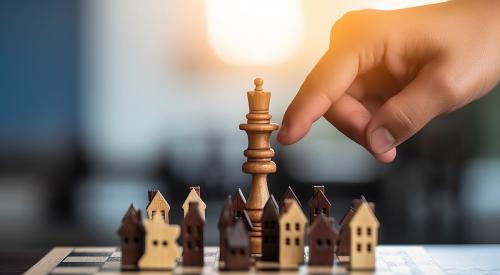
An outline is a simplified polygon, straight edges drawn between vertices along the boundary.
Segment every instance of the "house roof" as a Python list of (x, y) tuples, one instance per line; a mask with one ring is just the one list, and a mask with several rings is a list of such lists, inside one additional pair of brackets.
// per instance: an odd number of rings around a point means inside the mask
[(309, 207), (312, 207), (320, 205), (326, 205), (331, 206), (331, 204), (327, 197), (326, 196), (323, 191), (319, 190), (316, 190), (313, 195), (308, 202)]
[(366, 200), (362, 200), (361, 204), (358, 206), (356, 210), (349, 223), (349, 227), (351, 228), (358, 225), (365, 224), (371, 224), (377, 227), (379, 226), (379, 222), (371, 208), (369, 204)]
[(282, 212), (280, 216), (280, 220), (293, 218), (302, 222), (307, 223), (307, 218), (304, 214), (301, 208), (297, 202), (298, 201), (296, 201), (292, 199), (285, 199), (284, 203), (284, 207)]
[(300, 202), (295, 194), (293, 190), (289, 185), (286, 190), (282, 196), (280, 202), (280, 209), (283, 210), (284, 205), (284, 201), (287, 199), (292, 199), (296, 201), (299, 207), (302, 207)]
[(142, 223), (141, 213), (140, 210), (135, 209), (135, 207), (131, 204), (128, 209), (127, 211), (122, 219), (122, 223), (119, 229), (118, 230), (118, 234), (120, 235), (129, 229), (134, 228), (140, 232), (144, 232), (144, 227)]
[(225, 227), (234, 223), (234, 210), (233, 208), (231, 196), (229, 196), (226, 199), (218, 221), (218, 225), (217, 225), (219, 229), (223, 227)]
[(234, 195), (233, 200), (233, 205), (235, 208), (239, 208), (240, 207), (245, 208), (247, 202), (245, 197), (243, 194), (242, 190), (239, 187)]
[(279, 210), (278, 205), (273, 195), (271, 194), (263, 209), (263, 214), (262, 219), (278, 219), (279, 217)]
[(243, 220), (244, 223), (246, 227), (247, 231), (252, 231), (253, 229), (253, 224), (250, 219), (247, 211), (245, 210), (243, 210), (243, 214), (240, 219)]
[(157, 191), (151, 191), (149, 192), (154, 192), (154, 194), (150, 193), (148, 193), (148, 196), (152, 198), (151, 199), (146, 207), (147, 211), (151, 205), (155, 203), (153, 202), (158, 202), (165, 205), (168, 211), (169, 209), (170, 211), (170, 206), (166, 200), (163, 196), (160, 191), (156, 190)]
[(199, 191), (195, 188), (190, 188), (190, 191), (182, 206), (184, 213), (184, 215), (186, 215), (189, 209), (189, 204), (192, 202), (197, 202), (199, 208), (201, 212), (200, 213), (202, 216), (204, 220), (205, 218), (205, 213), (206, 205), (199, 195)]
[[(337, 232), (334, 225), (334, 219), (323, 215), (320, 215), (314, 219), (314, 221), (310, 227), (309, 226), (308, 232), (309, 236), (322, 235), (324, 236), (329, 235), (337, 235)], [(320, 232), (322, 234), (317, 234), (316, 232)]]
[(249, 238), (247, 230), (246, 230), (244, 222), (240, 219), (231, 227), (227, 228), (227, 237), (228, 245), (231, 247), (249, 247)]

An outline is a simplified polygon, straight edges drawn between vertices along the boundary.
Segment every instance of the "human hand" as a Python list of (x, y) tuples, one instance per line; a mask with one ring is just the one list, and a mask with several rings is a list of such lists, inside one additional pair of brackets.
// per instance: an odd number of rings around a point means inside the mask
[(329, 48), (307, 77), (285, 113), (278, 139), (282, 144), (293, 144), (305, 136), (314, 122), (323, 116), (334, 126), (347, 136), (367, 149), (379, 161), (390, 162), (395, 158), (397, 146), (412, 136), (436, 116), (458, 109), (487, 93), (500, 81), (500, 0), (477, 0), (457, 1), (392, 11), (367, 10), (351, 12), (336, 22), (332, 29)]

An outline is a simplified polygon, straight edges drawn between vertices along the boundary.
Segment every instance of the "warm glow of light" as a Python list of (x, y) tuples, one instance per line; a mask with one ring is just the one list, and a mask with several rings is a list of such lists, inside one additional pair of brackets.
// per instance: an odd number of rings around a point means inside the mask
[(217, 56), (227, 63), (239, 65), (273, 65), (281, 63), (291, 56), (300, 46), (303, 33), (303, 17), (299, 0), (205, 0), (209, 44)]
[(374, 0), (376, 1), (371, 0), (374, 4), (374, 8), (378, 9), (387, 10), (398, 9), (410, 7), (442, 2), (446, 1), (444, 0)]

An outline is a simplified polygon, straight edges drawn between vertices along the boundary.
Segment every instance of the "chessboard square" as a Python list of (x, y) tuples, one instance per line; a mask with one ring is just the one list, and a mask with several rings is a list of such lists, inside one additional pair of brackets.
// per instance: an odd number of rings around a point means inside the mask
[(115, 251), (117, 252), (113, 252), (110, 257), (116, 258), (114, 257), (120, 258), (121, 256), (121, 251)]
[(393, 266), (395, 267), (391, 267), (390, 270), (392, 273), (399, 274), (412, 274), (412, 273), (411, 269), (407, 266)]
[(71, 267), (69, 266), (78, 267), (99, 267), (104, 263), (100, 262), (62, 262), (58, 264), (58, 267)]
[(386, 263), (399, 264), (403, 264), (405, 263), (405, 259), (400, 255), (393, 255), (395, 256), (390, 255), (386, 255), (382, 257), (383, 259)]
[(78, 247), (72, 250), (74, 251), (73, 252), (93, 253), (103, 252), (104, 254), (105, 252), (112, 253), (114, 252), (118, 249), (115, 247)]
[(111, 252), (72, 252), (66, 257), (108, 257), (112, 255), (113, 254), (115, 254)]
[(118, 261), (114, 261), (116, 262), (107, 262), (103, 264), (105, 265), (102, 265), (102, 269), (120, 269), (121, 267), (121, 263)]
[(57, 267), (51, 271), (51, 274), (93, 274), (98, 272), (99, 271), (99, 267)]
[(106, 257), (99, 256), (101, 257), (92, 257), (82, 256), (78, 256), (76, 257), (67, 257), (62, 261), (65, 262), (96, 262), (101, 263), (106, 262), (107, 258), (108, 259), (107, 255)]

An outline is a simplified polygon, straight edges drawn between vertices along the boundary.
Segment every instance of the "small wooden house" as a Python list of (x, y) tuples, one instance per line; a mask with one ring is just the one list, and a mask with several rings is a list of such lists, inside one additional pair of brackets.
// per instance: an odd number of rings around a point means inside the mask
[(279, 260), (280, 268), (285, 269), (295, 269), (304, 263), (304, 252), (305, 232), (305, 228), (307, 224), (307, 219), (296, 200), (290, 199), (286, 199), (284, 202), (284, 207), (279, 220), (279, 240), (280, 238)]
[(246, 211), (246, 200), (240, 188), (238, 188), (238, 189), (233, 197), (233, 202), (232, 200), (234, 210), (235, 220), (240, 218), (244, 215), (244, 211)]
[(273, 195), (271, 195), (265, 205), (263, 210), (262, 221), (262, 261), (277, 262), (279, 261), (279, 219), (280, 215), (277, 203)]
[(240, 219), (232, 226), (226, 228), (227, 232), (227, 246), (225, 266), (225, 270), (249, 270), (251, 262), (250, 259), (250, 245), (249, 236), (244, 224), (244, 222)]
[(169, 216), (170, 206), (166, 200), (160, 192), (161, 191), (156, 190), (152, 190), (148, 191), (148, 196), (149, 202), (146, 208), (147, 213), (148, 217), (151, 221), (155, 213), (159, 213), (161, 218), (163, 219), (165, 223), (169, 223)]
[(186, 216), (189, 209), (189, 204), (192, 202), (197, 202), (198, 204), (199, 210), (201, 214), (203, 219), (205, 219), (205, 215), (206, 205), (201, 198), (200, 191), (200, 187), (198, 186), (194, 186), (196, 187), (190, 187), (190, 191), (182, 206), (184, 215), (184, 217)]
[(286, 190), (282, 196), (280, 200), (280, 211), (283, 211), (284, 207), (284, 202), (286, 199), (290, 199), (295, 200), (300, 208), (302, 208), (302, 206), (299, 200), (295, 194), (293, 190), (289, 185)]
[(309, 209), (310, 210), (309, 217), (309, 221), (311, 224), (313, 223), (315, 218), (319, 215), (324, 215), (328, 218), (330, 216), (330, 212), (331, 204), (327, 197), (326, 198), (324, 186), (314, 186), (313, 192), (313, 196), (310, 199), (308, 203)]
[[(360, 199), (353, 199), (351, 206), (348, 210), (344, 215), (340, 222), (340, 228), (337, 240), (336, 255), (342, 257), (346, 256), (350, 256), (351, 252), (350, 235), (350, 231), (349, 224), (354, 214), (361, 204), (361, 202), (366, 200), (362, 195)], [(372, 202), (368, 202), (369, 205), (373, 212), (375, 211), (375, 204)]]
[(219, 232), (219, 261), (223, 263), (226, 259), (227, 239), (227, 228), (234, 224), (234, 213), (231, 196), (227, 196), (229, 197), (226, 199), (217, 224)]
[(308, 230), (309, 246), (309, 265), (333, 266), (334, 262), (334, 256), (337, 233), (334, 226), (334, 219), (322, 215), (315, 217), (314, 221)]
[(378, 241), (378, 233), (379, 223), (375, 215), (367, 201), (363, 200), (355, 212), (349, 224), (350, 232), (350, 245), (351, 249), (350, 262), (350, 266), (352, 270), (363, 269), (373, 270), (375, 267), (375, 251)]
[(203, 266), (204, 262), (204, 228), (205, 222), (204, 218), (200, 212), (198, 202), (189, 202), (189, 208), (184, 218), (184, 221), (182, 229), (183, 243), (183, 251), (182, 249), (183, 260), (182, 262), (184, 266)]
[(139, 261), (139, 266), (141, 269), (164, 270), (173, 269), (176, 265), (176, 260), (180, 255), (180, 251), (177, 244), (177, 240), (180, 234), (180, 227), (177, 225), (166, 224), (159, 212), (155, 212), (151, 221), (145, 221), (146, 236), (145, 241), (145, 250), (144, 254)]
[(120, 238), (120, 245), (122, 254), (121, 259), (121, 265), (122, 269), (127, 270), (134, 270), (138, 268), (138, 262), (144, 252), (144, 246), (145, 230), (143, 224), (140, 210), (136, 210), (132, 204), (131, 204), (126, 213), (122, 219), (122, 223), (118, 231), (118, 234)]

